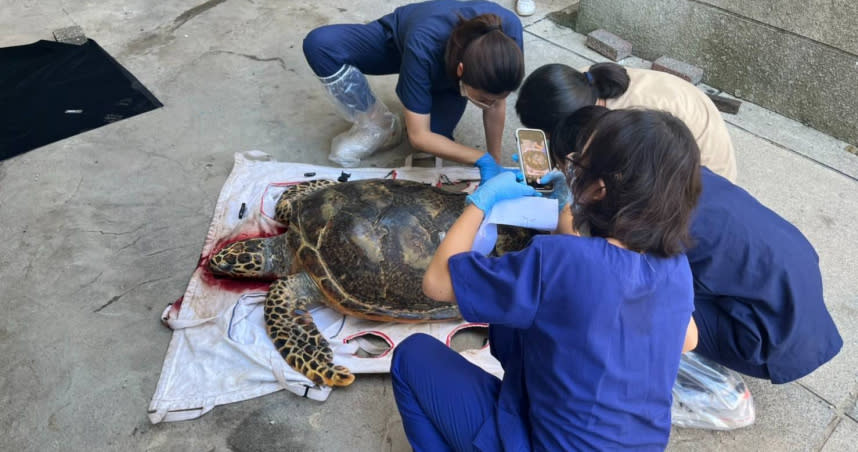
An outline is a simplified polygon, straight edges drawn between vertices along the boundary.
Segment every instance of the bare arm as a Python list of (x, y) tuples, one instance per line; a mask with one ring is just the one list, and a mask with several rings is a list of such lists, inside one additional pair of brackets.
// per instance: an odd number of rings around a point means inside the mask
[(501, 162), (502, 150), (502, 141), (505, 122), (506, 106), (506, 99), (499, 99), (491, 109), (483, 110), (483, 121), (486, 139), (487, 149), (490, 155), (494, 158), (496, 162)]
[(455, 294), (453, 289), (448, 262), (450, 257), (460, 253), (470, 251), (484, 215), (482, 210), (474, 205), (468, 205), (459, 218), (448, 231), (435, 253), (424, 275), (422, 286), (424, 294), (428, 297), (437, 301), (448, 302), (456, 302)]
[(577, 231), (573, 227), (573, 217), (570, 206), (566, 204), (560, 212), (558, 220), (557, 228), (555, 231), (556, 234), (562, 234), (579, 235)]
[(698, 343), (698, 330), (696, 324), (692, 316), (690, 320), (686, 333), (683, 349), (683, 353), (688, 352), (693, 350), (697, 347)]
[(444, 159), (467, 164), (474, 164), (485, 152), (455, 142), (440, 134), (433, 133), (430, 128), (430, 115), (414, 113), (406, 109), (404, 114), (409, 141), (414, 148), (435, 155)]

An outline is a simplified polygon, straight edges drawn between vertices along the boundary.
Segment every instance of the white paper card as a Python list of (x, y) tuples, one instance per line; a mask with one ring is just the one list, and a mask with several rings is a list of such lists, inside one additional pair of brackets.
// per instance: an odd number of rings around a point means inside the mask
[(523, 197), (517, 199), (502, 201), (495, 204), (481, 225), (477, 233), (472, 249), (483, 254), (489, 254), (494, 247), (497, 239), (497, 224), (516, 226), (545, 231), (552, 231), (556, 229), (558, 221), (558, 200), (539, 197)]

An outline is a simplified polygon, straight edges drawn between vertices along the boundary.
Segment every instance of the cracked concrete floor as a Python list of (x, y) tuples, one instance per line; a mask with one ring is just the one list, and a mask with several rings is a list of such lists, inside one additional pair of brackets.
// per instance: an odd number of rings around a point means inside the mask
[[(301, 40), (310, 29), (326, 23), (365, 22), (406, 2), (399, 0), (316, 1), (226, 0), (65, 2), (60, 0), (6, 0), (0, 12), (0, 46), (18, 45), (49, 38), (52, 30), (78, 24), (164, 102), (163, 108), (67, 139), (0, 163), (0, 305), (5, 309), (0, 331), (0, 450), (234, 450), (406, 450), (387, 376), (363, 376), (351, 387), (337, 390), (322, 404), (283, 392), (218, 408), (194, 421), (150, 425), (146, 415), (171, 333), (157, 321), (163, 307), (180, 296), (196, 263), (219, 190), (231, 168), (234, 151), (263, 149), (279, 160), (326, 165), (330, 137), (347, 127), (327, 102), (301, 55)], [(818, 248), (824, 273), (827, 299), (847, 345), (833, 362), (798, 383), (777, 387), (755, 380), (749, 382), (757, 400), (758, 422), (754, 427), (729, 434), (675, 429), (670, 450), (846, 450), (858, 440), (855, 401), (858, 390), (856, 336), (858, 329), (858, 281), (854, 276), (858, 213), (858, 157), (840, 152), (845, 144), (747, 103), (739, 115), (728, 118), (739, 155), (740, 184), (784, 216), (796, 223)], [(524, 20), (527, 69), (552, 61), (584, 66), (600, 59), (582, 46), (583, 37), (543, 19), (545, 14), (572, 4), (573, 0), (537, 1), (539, 13)], [(455, 135), (462, 141), (477, 146), (483, 141), (479, 115), (470, 108)], [(395, 77), (376, 77), (370, 80), (380, 97), (395, 110), (401, 109), (393, 93)], [(398, 166), (410, 149), (405, 145), (367, 160), (366, 165)], [(518, 125), (510, 109), (508, 129)], [(511, 133), (506, 136), (505, 149), (512, 149)]]

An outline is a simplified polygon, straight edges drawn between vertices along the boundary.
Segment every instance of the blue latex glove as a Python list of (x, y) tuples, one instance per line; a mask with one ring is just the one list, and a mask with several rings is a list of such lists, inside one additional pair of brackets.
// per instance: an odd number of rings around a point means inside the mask
[(572, 202), (572, 195), (565, 175), (560, 170), (553, 170), (539, 180), (540, 184), (553, 184), (552, 191), (546, 196), (549, 198), (558, 200), (558, 210), (561, 211), (564, 207)]
[(502, 172), (503, 168), (499, 165), (497, 163), (491, 155), (487, 152), (478, 159), (473, 165), (479, 168), (481, 180), (481, 185), (498, 174)]
[(521, 171), (517, 170), (507, 169), (499, 165), (490, 154), (487, 152), (477, 160), (474, 165), (479, 168), (481, 180), (480, 185), (484, 184), (495, 176), (503, 172), (510, 172), (514, 174), (519, 181), (524, 180)]
[(506, 171), (501, 173), (484, 183), (473, 193), (467, 196), (467, 201), (473, 204), (487, 214), (496, 203), (505, 200), (514, 199), (527, 196), (542, 196), (534, 188), (518, 181), (515, 175), (512, 171)]

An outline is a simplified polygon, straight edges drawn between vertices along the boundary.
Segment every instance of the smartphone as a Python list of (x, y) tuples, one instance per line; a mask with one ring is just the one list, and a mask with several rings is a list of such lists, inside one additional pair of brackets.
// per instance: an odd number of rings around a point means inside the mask
[(539, 129), (518, 128), (515, 132), (520, 167), (525, 179), (526, 183), (538, 191), (543, 192), (550, 192), (553, 188), (551, 184), (539, 184), (539, 179), (548, 173), (552, 168), (548, 144), (545, 133)]

